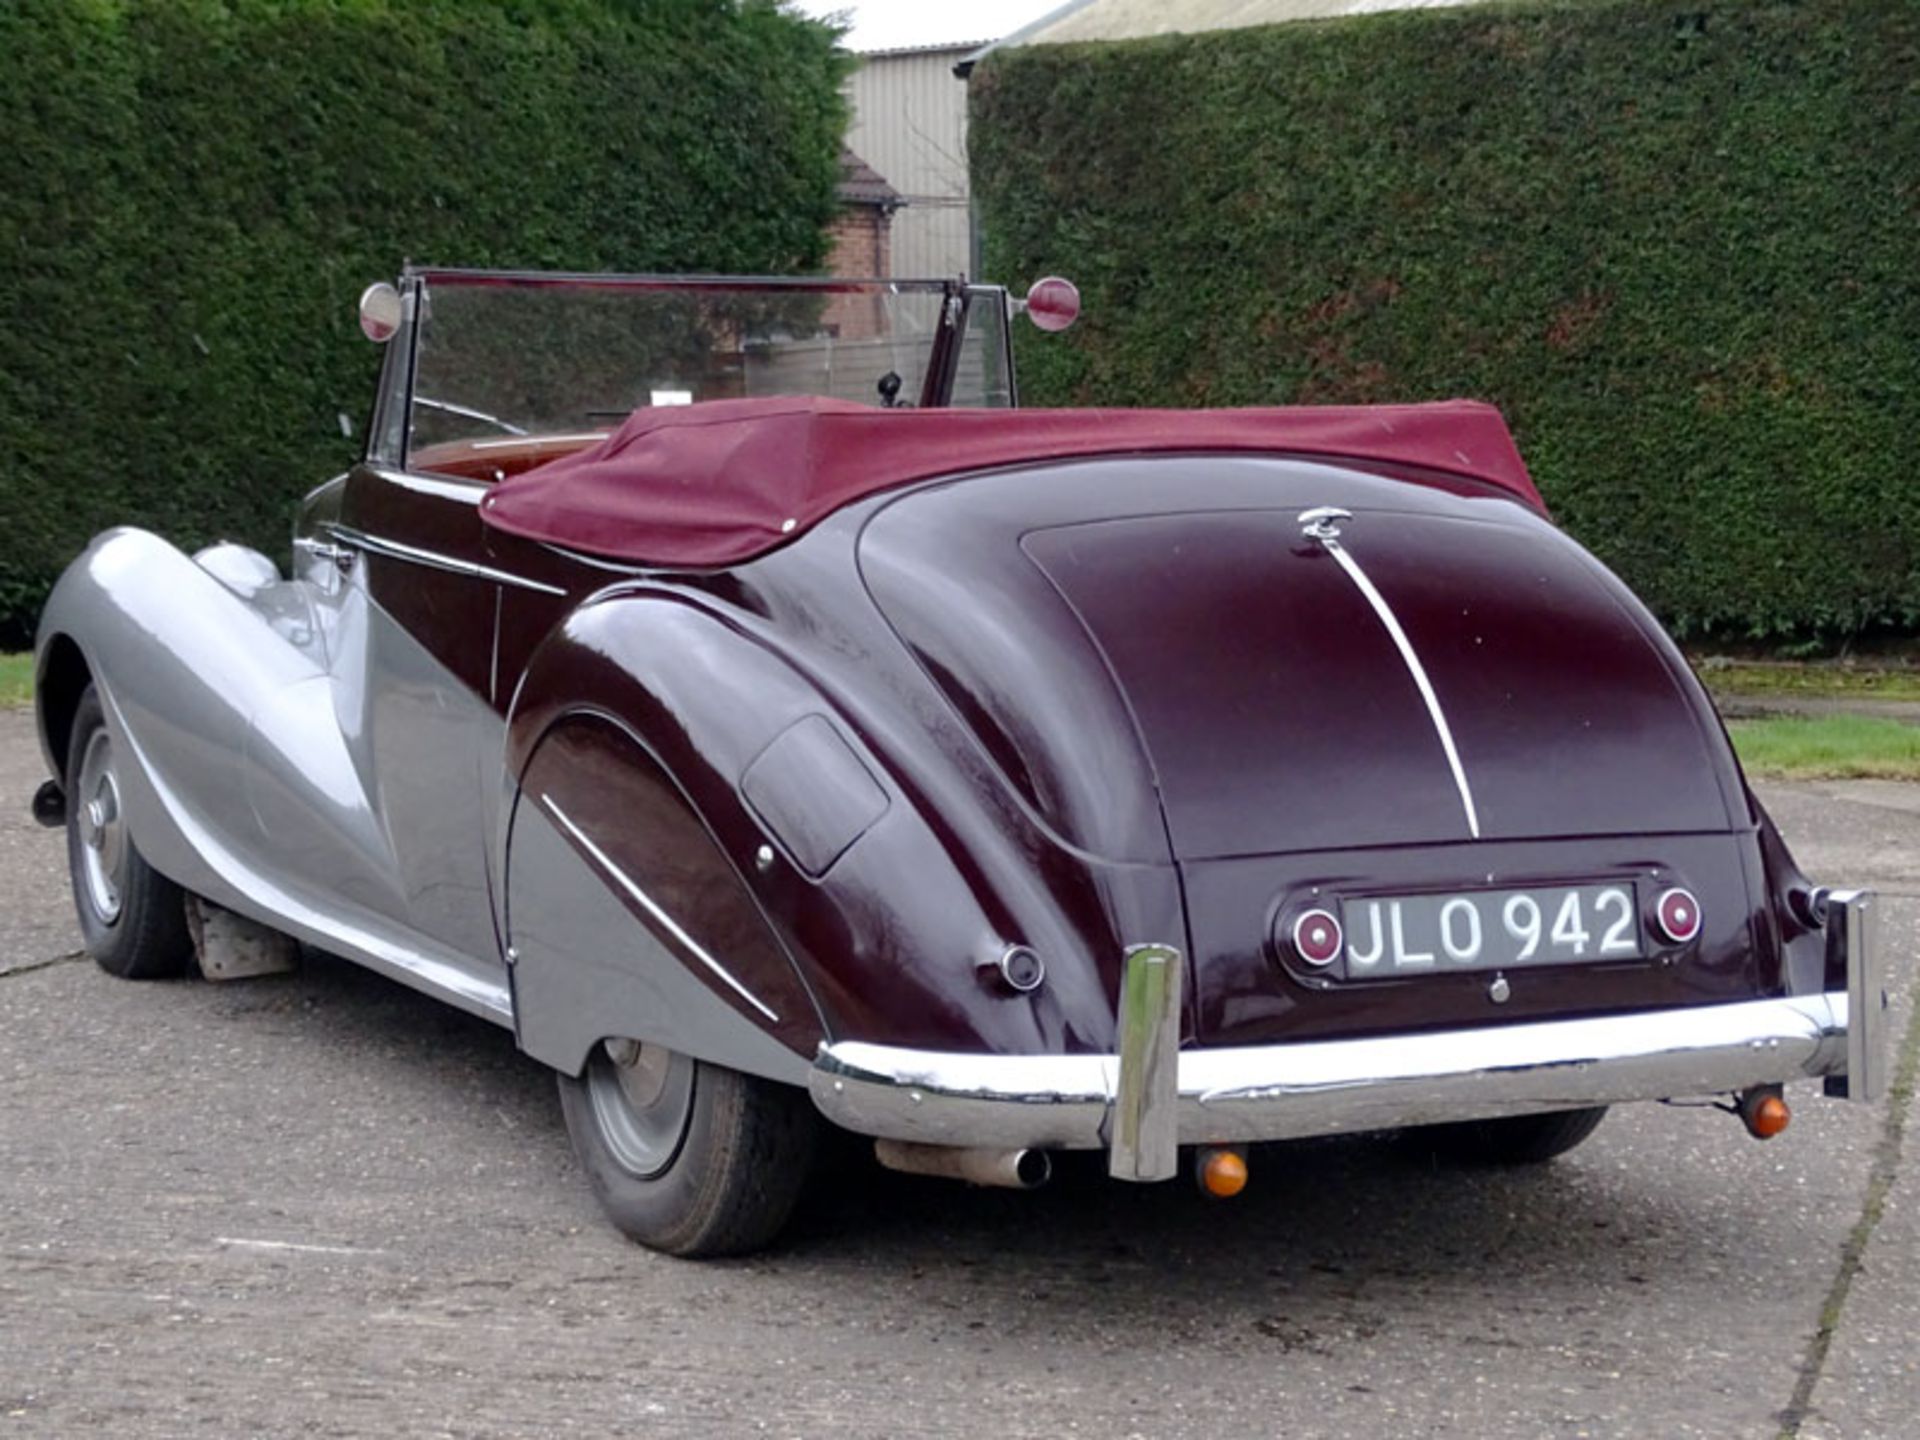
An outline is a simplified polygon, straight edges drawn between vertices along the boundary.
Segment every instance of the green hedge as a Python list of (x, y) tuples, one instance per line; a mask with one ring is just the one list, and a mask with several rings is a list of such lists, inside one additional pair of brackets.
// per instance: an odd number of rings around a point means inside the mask
[(357, 335), (353, 301), (368, 280), (394, 275), (404, 257), (444, 264), (635, 270), (803, 271), (821, 262), (845, 120), (833, 29), (784, 13), (768, 0), (11, 0), (0, 7), (0, 651), (26, 642), (46, 587), (94, 531), (117, 522), (147, 525), (190, 547), (224, 534), (283, 552), (294, 500), (356, 455), (380, 356)]
[(1023, 338), (1023, 395), (1030, 403), (1194, 405), (1483, 397), (1502, 405), (1556, 514), (1681, 632), (1800, 637), (1920, 624), (1920, 12), (1915, 0), (1592, 0), (1588, 3), (1430, 10), (1122, 44), (1019, 48), (990, 56), (972, 80), (974, 173), (991, 275), (1071, 274), (1083, 288), (1086, 318), (1066, 338)]

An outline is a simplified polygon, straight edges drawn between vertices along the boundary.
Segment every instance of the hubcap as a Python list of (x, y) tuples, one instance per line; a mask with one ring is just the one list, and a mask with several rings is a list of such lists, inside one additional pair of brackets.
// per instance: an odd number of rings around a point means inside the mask
[(88, 906), (102, 924), (113, 925), (121, 913), (130, 847), (124, 825), (110, 736), (103, 727), (92, 732), (83, 755), (76, 792), (77, 805), (74, 814), (81, 842), (78, 885)]
[(689, 1057), (656, 1044), (615, 1039), (597, 1050), (588, 1068), (588, 1088), (596, 1122), (615, 1160), (637, 1178), (650, 1179), (662, 1173), (672, 1164), (684, 1138), (692, 1108), (694, 1064)]

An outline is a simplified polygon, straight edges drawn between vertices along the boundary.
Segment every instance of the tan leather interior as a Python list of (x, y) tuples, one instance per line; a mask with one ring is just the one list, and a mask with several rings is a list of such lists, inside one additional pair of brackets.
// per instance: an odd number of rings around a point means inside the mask
[(604, 439), (610, 430), (560, 435), (450, 441), (421, 448), (410, 453), (406, 468), (493, 483), (562, 457), (575, 454)]

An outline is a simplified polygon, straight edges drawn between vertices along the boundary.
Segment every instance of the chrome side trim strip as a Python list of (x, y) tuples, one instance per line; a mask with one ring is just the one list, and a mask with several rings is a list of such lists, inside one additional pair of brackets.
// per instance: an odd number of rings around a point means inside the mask
[(369, 534), (345, 525), (334, 523), (326, 526), (337, 538), (349, 545), (365, 551), (454, 573), (556, 596), (564, 596), (567, 592), (564, 588), (533, 580), (489, 567)]
[(1411, 643), (1388, 604), (1353, 556), (1343, 547), (1329, 526), (1323, 524), (1307, 531), (1339, 564), (1367, 600), (1398, 649), (1412, 678), (1424, 701), (1447, 760), (1462, 803), (1471, 838), (1480, 839), (1480, 830), (1474, 798), (1449, 726), (1429, 677)]
[(422, 472), (413, 472), (379, 466), (375, 472), (383, 481), (413, 492), (473, 505), (477, 505), (491, 487), (485, 482), (436, 477)]
[(1119, 1013), (1119, 1066), (1110, 1134), (1109, 1174), (1115, 1179), (1157, 1182), (1177, 1173), (1179, 1052), (1183, 960), (1177, 948), (1155, 944), (1130, 947), (1126, 953)]
[(549, 795), (541, 793), (540, 803), (601, 869), (666, 930), (675, 941), (770, 1022), (778, 1023), (779, 1016), (727, 970), (585, 834)]
[[(1848, 997), (1836, 993), (1411, 1035), (1181, 1051), (1177, 1071), (1177, 1137), (1180, 1144), (1251, 1142), (1438, 1123), (1633, 1101), (1706, 1096), (1839, 1072), (1846, 1065)], [(815, 1104), (831, 1121), (862, 1134), (928, 1144), (1094, 1149), (1106, 1144), (1121, 1089), (1114, 1055), (982, 1055), (919, 1051), (855, 1042), (822, 1045), (808, 1083)]]

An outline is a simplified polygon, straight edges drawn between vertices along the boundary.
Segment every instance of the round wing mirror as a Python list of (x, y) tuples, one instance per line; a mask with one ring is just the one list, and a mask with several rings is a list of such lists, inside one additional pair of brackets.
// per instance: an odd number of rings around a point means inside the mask
[(1069, 280), (1054, 275), (1034, 281), (1021, 305), (1029, 320), (1039, 329), (1046, 332), (1064, 331), (1074, 323), (1080, 311), (1080, 296), (1076, 286)]
[(358, 303), (359, 326), (370, 341), (383, 344), (390, 340), (401, 328), (404, 313), (401, 296), (391, 283), (378, 282), (368, 286), (363, 292)]

